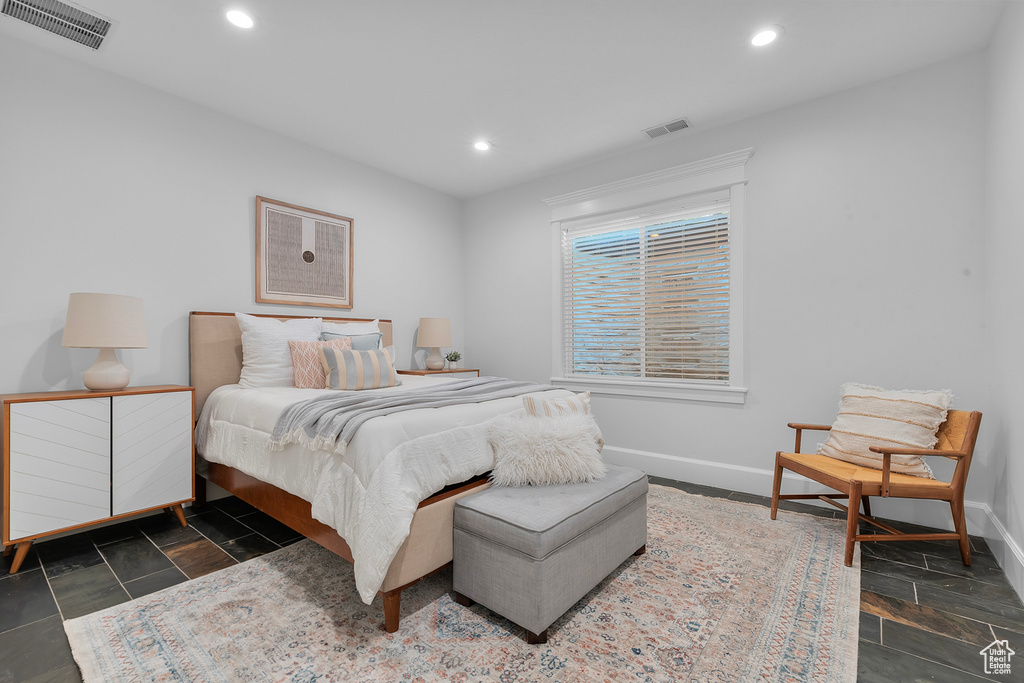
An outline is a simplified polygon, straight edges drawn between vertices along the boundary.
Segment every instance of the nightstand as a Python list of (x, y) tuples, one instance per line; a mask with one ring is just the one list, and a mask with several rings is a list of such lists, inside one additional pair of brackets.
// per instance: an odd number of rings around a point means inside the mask
[(478, 378), (480, 375), (480, 369), (456, 368), (458, 369), (447, 369), (434, 370), (422, 369), (397, 370), (398, 375), (399, 374), (425, 376), (429, 375), (440, 376), (454, 376), (463, 373), (474, 373)]
[(4, 508), (2, 539), (5, 556), (17, 547), (10, 574), (17, 572), (34, 540), (57, 533), (161, 508), (172, 510), (183, 527), (186, 523), (181, 504), (194, 500), (193, 412), (194, 387), (163, 385), (108, 391), (64, 391), (0, 395), (3, 423), (3, 486)]

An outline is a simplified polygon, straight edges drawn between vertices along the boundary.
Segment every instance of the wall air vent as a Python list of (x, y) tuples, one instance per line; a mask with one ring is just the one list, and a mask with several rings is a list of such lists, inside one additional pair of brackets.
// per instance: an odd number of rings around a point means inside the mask
[(99, 48), (111, 26), (111, 22), (85, 10), (57, 0), (3, 0), (1, 14), (10, 16), (72, 41), (82, 44), (95, 50)]
[(667, 134), (679, 131), (689, 127), (689, 122), (684, 118), (650, 128), (643, 131), (646, 136), (651, 139), (657, 138)]

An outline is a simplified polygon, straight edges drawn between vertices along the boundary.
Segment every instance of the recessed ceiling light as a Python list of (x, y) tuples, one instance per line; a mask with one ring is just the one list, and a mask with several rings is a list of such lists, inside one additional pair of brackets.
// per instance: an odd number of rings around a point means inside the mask
[(484, 140), (481, 140), (474, 143), (474, 148), (479, 151), (488, 151), (491, 147), (490, 143)]
[(254, 20), (247, 14), (239, 10), (231, 10), (226, 13), (227, 19), (233, 24), (238, 27), (247, 29), (254, 27)]
[(751, 44), (758, 47), (767, 45), (775, 41), (783, 32), (783, 28), (780, 26), (769, 26), (758, 31), (751, 39)]

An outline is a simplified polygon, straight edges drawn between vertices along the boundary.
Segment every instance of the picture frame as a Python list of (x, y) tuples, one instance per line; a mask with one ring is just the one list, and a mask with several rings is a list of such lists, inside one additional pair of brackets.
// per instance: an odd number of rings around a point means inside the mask
[(266, 303), (351, 309), (353, 305), (353, 219), (264, 197), (256, 196), (256, 303)]

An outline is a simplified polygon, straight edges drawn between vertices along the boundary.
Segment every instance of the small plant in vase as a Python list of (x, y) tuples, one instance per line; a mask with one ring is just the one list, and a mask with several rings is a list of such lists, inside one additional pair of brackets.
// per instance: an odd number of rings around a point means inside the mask
[(448, 362), (448, 370), (456, 370), (458, 366), (458, 362), (461, 358), (461, 354), (458, 350), (454, 350), (449, 352), (445, 357)]

